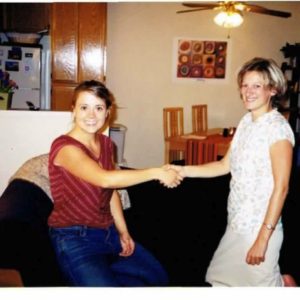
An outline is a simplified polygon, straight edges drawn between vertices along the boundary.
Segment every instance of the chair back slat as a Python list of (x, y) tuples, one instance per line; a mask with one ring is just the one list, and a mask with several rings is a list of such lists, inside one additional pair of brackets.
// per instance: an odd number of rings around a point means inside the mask
[(218, 157), (218, 153), (217, 144), (215, 143), (203, 140), (194, 139), (190, 139), (187, 141), (186, 158), (186, 165), (198, 165), (214, 161), (216, 161)]
[(181, 135), (184, 133), (183, 116), (183, 107), (171, 107), (167, 108), (163, 108), (163, 120), (164, 134), (164, 138)]
[(207, 105), (205, 104), (201, 104), (203, 105), (193, 105), (192, 108), (192, 129), (194, 133), (197, 132), (203, 132), (207, 131), (208, 127), (207, 110)]
[(167, 139), (171, 137), (179, 136), (184, 134), (183, 111), (183, 107), (168, 107), (163, 109), (163, 125), (165, 144), (165, 163), (169, 163), (173, 161), (180, 160), (184, 158), (184, 151), (170, 150), (168, 148), (168, 143)]

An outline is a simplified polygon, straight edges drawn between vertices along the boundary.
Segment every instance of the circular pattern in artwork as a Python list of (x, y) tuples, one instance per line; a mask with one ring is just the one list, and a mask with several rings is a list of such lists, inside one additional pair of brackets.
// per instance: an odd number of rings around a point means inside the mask
[(188, 75), (190, 71), (190, 69), (188, 65), (183, 65), (179, 67), (179, 74), (184, 77), (188, 76)]
[(203, 76), (203, 71), (201, 66), (195, 66), (191, 68), (191, 71), (190, 76), (195, 78), (199, 78)]
[(216, 67), (215, 70), (215, 76), (219, 78), (224, 78), (225, 74), (225, 69), (222, 67)]
[(205, 53), (210, 54), (214, 53), (215, 49), (215, 43), (211, 41), (206, 41), (205, 44)]
[(189, 41), (185, 41), (185, 40), (181, 42), (179, 48), (180, 51), (185, 53), (190, 51), (191, 49), (191, 42)]
[(202, 64), (202, 55), (198, 54), (194, 54), (192, 57), (192, 64), (199, 65), (197, 64)]
[(203, 73), (205, 78), (213, 78), (214, 76), (214, 68), (212, 67), (206, 67), (205, 66), (204, 71)]
[(195, 53), (202, 53), (203, 51), (203, 42), (201, 42), (195, 41), (197, 42), (193, 42), (192, 51)]
[(189, 58), (190, 59), (188, 55), (184, 54), (183, 54), (179, 56), (179, 61), (181, 64), (185, 64), (189, 62)]

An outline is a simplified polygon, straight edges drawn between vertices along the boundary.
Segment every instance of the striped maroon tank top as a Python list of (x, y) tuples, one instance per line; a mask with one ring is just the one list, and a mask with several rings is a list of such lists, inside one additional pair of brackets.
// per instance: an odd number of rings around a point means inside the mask
[(84, 225), (92, 227), (104, 228), (109, 226), (114, 222), (110, 210), (110, 201), (113, 191), (112, 189), (105, 189), (88, 183), (73, 175), (63, 168), (59, 166), (54, 165), (54, 159), (60, 149), (67, 145), (73, 145), (81, 149), (91, 158), (101, 165), (105, 169), (110, 170), (114, 168), (112, 159), (113, 155), (113, 144), (109, 137), (99, 134), (101, 149), (100, 157), (95, 157), (86, 146), (69, 136), (63, 135), (57, 138), (52, 144), (49, 156), (49, 175), (51, 192), (54, 203), (54, 208), (48, 220), (48, 225), (52, 227), (66, 227), (74, 225)]

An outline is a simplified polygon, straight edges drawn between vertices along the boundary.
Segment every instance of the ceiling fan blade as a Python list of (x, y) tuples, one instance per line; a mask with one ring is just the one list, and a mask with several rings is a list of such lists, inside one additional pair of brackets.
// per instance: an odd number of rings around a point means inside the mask
[(247, 4), (247, 9), (245, 10), (255, 13), (265, 14), (274, 16), (279, 17), (287, 18), (291, 16), (291, 13), (282, 11), (268, 9), (260, 6)]
[(250, 4), (247, 3), (242, 1), (217, 1), (219, 2), (211, 3), (204, 3), (200, 2), (196, 3), (182, 3), (182, 5), (188, 7), (192, 8), (194, 9), (177, 11), (177, 13), (184, 13), (205, 10), (218, 8), (216, 9), (229, 9), (233, 7), (237, 10), (243, 12), (243, 11), (256, 13), (269, 15), (279, 17), (286, 18), (291, 17), (292, 13), (283, 11), (269, 9), (258, 5)]
[(216, 8), (220, 6), (220, 3), (218, 2), (214, 3), (182, 3), (183, 6), (185, 6), (193, 8), (200, 8), (211, 9)]
[(198, 11), (207, 10), (211, 8), (206, 8), (202, 7), (204, 8), (198, 8), (194, 9), (186, 10), (177, 11), (176, 13), (185, 13)]

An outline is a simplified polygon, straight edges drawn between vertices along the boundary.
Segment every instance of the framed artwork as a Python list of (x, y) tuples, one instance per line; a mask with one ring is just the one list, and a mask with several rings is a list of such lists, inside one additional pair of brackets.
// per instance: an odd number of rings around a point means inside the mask
[(174, 43), (174, 54), (175, 58), (174, 62), (175, 66), (174, 70), (176, 79), (213, 80), (211, 79), (219, 80), (223, 80), (226, 78), (226, 74), (228, 55), (228, 41), (220, 40), (206, 40), (182, 38), (177, 38)]

